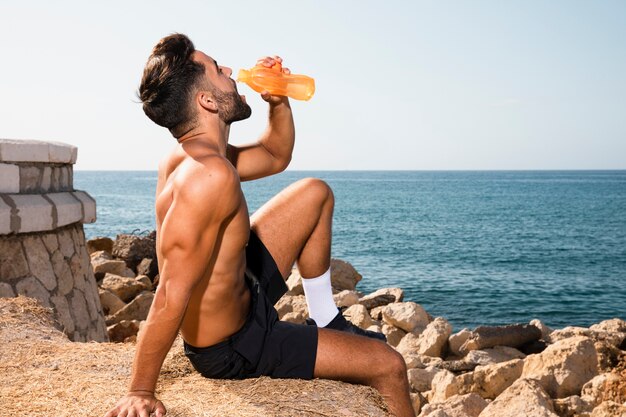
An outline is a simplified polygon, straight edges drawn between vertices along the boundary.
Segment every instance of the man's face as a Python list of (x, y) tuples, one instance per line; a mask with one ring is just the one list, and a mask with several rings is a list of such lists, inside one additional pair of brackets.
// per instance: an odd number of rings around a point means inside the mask
[(219, 66), (216, 61), (200, 51), (195, 51), (193, 59), (203, 64), (205, 68), (206, 75), (210, 83), (213, 87), (211, 91), (218, 107), (218, 113), (221, 120), (228, 124), (241, 120), (247, 119), (251, 114), (251, 108), (245, 101), (245, 97), (238, 94), (236, 83), (230, 76), (232, 75), (232, 69), (223, 66)]

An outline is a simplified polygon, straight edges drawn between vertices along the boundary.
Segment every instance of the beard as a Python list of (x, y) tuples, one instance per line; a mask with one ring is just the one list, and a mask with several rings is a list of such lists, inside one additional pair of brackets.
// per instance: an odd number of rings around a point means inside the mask
[(223, 122), (227, 124), (246, 119), (251, 116), (251, 108), (248, 104), (244, 102), (240, 95), (236, 92), (224, 92), (216, 89), (213, 93), (215, 99), (218, 106), (218, 115)]

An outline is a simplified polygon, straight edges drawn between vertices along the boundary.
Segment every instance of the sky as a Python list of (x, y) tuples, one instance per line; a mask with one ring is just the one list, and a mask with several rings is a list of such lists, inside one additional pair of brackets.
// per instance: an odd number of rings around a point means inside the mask
[[(52, 140), (78, 146), (77, 170), (157, 170), (158, 161), (177, 144), (167, 130), (153, 124), (143, 113), (136, 94), (143, 67), (152, 49), (161, 37), (176, 32), (188, 34), (198, 48), (235, 71), (253, 66), (259, 57), (279, 54), (293, 73), (309, 75), (316, 80), (316, 95), (308, 102), (292, 101), (296, 130), (296, 146), (289, 170), (504, 170), (547, 169), (626, 169), (626, 1), (450, 1), (444, 0), (384, 1), (186, 1), (0, 1), (0, 138)], [(254, 110), (250, 119), (232, 125), (230, 143), (237, 145), (255, 141), (267, 125), (267, 104), (245, 84), (237, 86)]]

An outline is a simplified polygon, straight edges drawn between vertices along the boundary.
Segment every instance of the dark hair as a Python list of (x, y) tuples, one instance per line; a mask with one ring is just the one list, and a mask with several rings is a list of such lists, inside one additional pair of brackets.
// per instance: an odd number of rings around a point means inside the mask
[(193, 105), (193, 97), (198, 88), (205, 79), (205, 69), (203, 65), (193, 60), (192, 55), (195, 50), (193, 43), (188, 37), (182, 34), (173, 34), (160, 40), (153, 50), (144, 69), (139, 91), (139, 97), (143, 104), (143, 109), (145, 113), (152, 121), (161, 126), (168, 128), (173, 135), (178, 138), (193, 128), (196, 122), (196, 111)]

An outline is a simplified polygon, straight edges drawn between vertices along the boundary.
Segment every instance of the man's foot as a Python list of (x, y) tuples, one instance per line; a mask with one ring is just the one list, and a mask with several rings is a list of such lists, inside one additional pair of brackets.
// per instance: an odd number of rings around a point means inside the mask
[[(332, 321), (323, 328), (336, 330), (354, 334), (371, 338), (380, 340), (386, 342), (387, 340), (384, 334), (372, 331), (362, 329), (356, 326), (344, 318), (340, 310)], [(317, 325), (315, 321), (310, 318), (306, 318), (306, 325)]]

